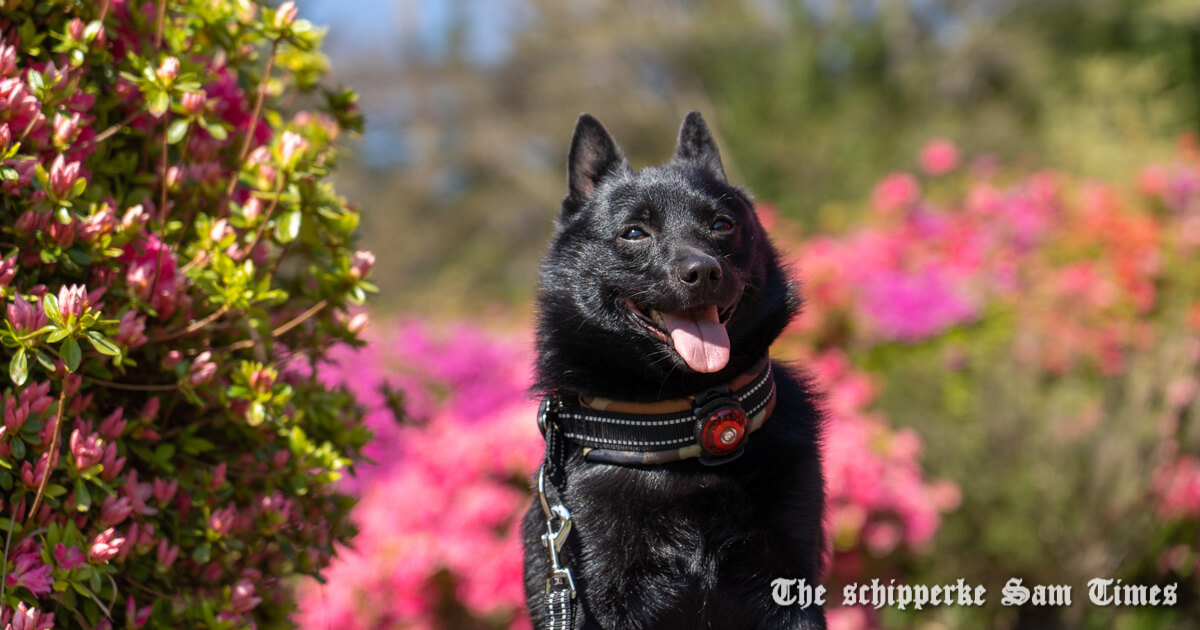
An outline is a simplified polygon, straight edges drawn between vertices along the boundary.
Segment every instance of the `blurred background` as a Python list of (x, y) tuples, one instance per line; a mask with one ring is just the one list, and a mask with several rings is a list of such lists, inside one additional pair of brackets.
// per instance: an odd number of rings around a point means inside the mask
[[(636, 168), (667, 159), (684, 112), (699, 108), (715, 131), (730, 179), (753, 192), (777, 242), (791, 254), (808, 299), (807, 312), (780, 343), (779, 355), (804, 361), (830, 392), (831, 424), (826, 449), (833, 565), (826, 585), (877, 578), (929, 584), (963, 579), (989, 587), (987, 607), (909, 611), (831, 610), (834, 627), (1023, 628), (1195, 628), (1200, 609), (1196, 572), (1200, 534), (1200, 430), (1196, 426), (1200, 330), (1200, 167), (1194, 134), (1200, 126), (1200, 5), (1191, 0), (303, 0), (301, 16), (329, 29), (325, 44), (335, 80), (358, 89), (367, 129), (335, 178), (340, 192), (362, 208), (364, 245), (376, 254), (372, 344), (330, 375), (359, 387), (364, 403), (377, 408), (377, 467), (361, 473), (360, 540), (304, 603), (303, 626), (488, 628), (521, 627), (520, 560), (510, 528), (541, 450), (528, 400), (529, 320), (538, 264), (565, 187), (565, 155), (574, 119), (586, 110), (607, 124)], [(1176, 606), (1104, 608), (1088, 603), (1086, 582), (1097, 576), (1150, 585), (1179, 584)], [(1001, 607), (999, 590), (1014, 576), (1027, 584), (1072, 584), (1072, 607)], [(391, 417), (403, 399), (403, 422)]]

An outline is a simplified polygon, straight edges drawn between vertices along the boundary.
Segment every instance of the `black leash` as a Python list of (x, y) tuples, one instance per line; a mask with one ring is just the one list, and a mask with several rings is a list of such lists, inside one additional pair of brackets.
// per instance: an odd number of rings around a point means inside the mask
[(572, 573), (566, 565), (563, 548), (572, 527), (572, 518), (570, 512), (562, 502), (560, 489), (564, 483), (565, 439), (556, 420), (549, 418), (552, 413), (556, 414), (559, 403), (557, 396), (551, 395), (542, 400), (538, 414), (538, 424), (543, 434), (546, 444), (545, 460), (538, 472), (537, 481), (538, 498), (545, 517), (546, 532), (541, 535), (541, 542), (549, 554), (550, 570), (545, 586), (547, 630), (574, 630), (576, 617), (582, 618), (581, 604), (578, 600)]

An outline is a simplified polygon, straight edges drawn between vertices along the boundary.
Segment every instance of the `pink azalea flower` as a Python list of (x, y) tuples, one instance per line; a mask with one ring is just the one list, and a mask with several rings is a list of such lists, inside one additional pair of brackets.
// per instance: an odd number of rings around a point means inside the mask
[(920, 165), (925, 172), (930, 175), (943, 175), (952, 171), (959, 165), (959, 153), (957, 147), (949, 140), (942, 138), (935, 138), (927, 143), (920, 151)]
[(107, 562), (118, 555), (122, 547), (125, 543), (126, 539), (117, 535), (116, 530), (110, 527), (94, 537), (89, 546), (88, 558), (91, 562), (100, 563)]
[(54, 552), (55, 560), (61, 569), (70, 571), (86, 563), (86, 559), (83, 553), (78, 549), (74, 547), (69, 547), (60, 542), (56, 546)]
[(884, 213), (890, 213), (910, 206), (920, 199), (921, 192), (920, 187), (915, 177), (907, 173), (892, 173), (883, 178), (873, 190), (871, 200), (872, 206), (877, 210)]
[(85, 437), (77, 427), (72, 433), (69, 439), (69, 446), (76, 463), (77, 470), (82, 471), (101, 462), (104, 455), (104, 446), (99, 434), (91, 433)]
[(42, 612), (31, 606), (27, 607), (22, 600), (17, 606), (10, 619), (7, 618), (8, 610), (0, 612), (0, 625), (4, 626), (6, 630), (54, 630), (54, 613)]
[(375, 262), (375, 257), (371, 252), (359, 250), (355, 252), (350, 269), (350, 276), (356, 280), (364, 278), (369, 273)]
[(36, 596), (50, 593), (53, 582), (51, 575), (52, 568), (41, 561), (40, 551), (34, 550), (22, 553), (15, 554), (13, 558), (14, 568), (6, 577), (7, 588), (12, 589), (24, 587)]
[(46, 326), (49, 322), (42, 308), (31, 303), (18, 294), (15, 294), (7, 307), (7, 313), (8, 319), (21, 334), (28, 333)]
[(52, 163), (49, 173), (49, 182), (50, 190), (55, 197), (61, 199), (67, 197), (79, 177), (81, 164), (77, 162), (66, 163), (63, 155), (59, 154)]

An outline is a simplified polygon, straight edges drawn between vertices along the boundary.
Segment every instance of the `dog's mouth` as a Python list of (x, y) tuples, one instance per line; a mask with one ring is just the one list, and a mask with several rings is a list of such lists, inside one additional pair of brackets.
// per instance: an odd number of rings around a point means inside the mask
[(699, 373), (717, 373), (728, 364), (730, 353), (730, 343), (726, 325), (740, 302), (740, 296), (722, 310), (715, 305), (703, 305), (671, 312), (640, 307), (630, 298), (624, 305), (631, 319), (658, 339), (671, 346), (690, 368)]

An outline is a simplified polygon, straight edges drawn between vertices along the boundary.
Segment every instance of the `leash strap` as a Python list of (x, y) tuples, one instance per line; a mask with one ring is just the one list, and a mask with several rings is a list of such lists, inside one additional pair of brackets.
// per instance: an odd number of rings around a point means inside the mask
[(542, 402), (539, 410), (538, 423), (546, 442), (545, 460), (537, 475), (537, 489), (539, 501), (544, 514), (546, 530), (541, 536), (541, 541), (549, 556), (550, 568), (545, 587), (546, 613), (546, 630), (574, 630), (576, 617), (582, 618), (582, 605), (577, 598), (573, 576), (565, 560), (564, 546), (573, 526), (572, 516), (561, 500), (561, 488), (564, 480), (565, 440), (553, 415), (557, 415), (558, 396), (547, 396)]

